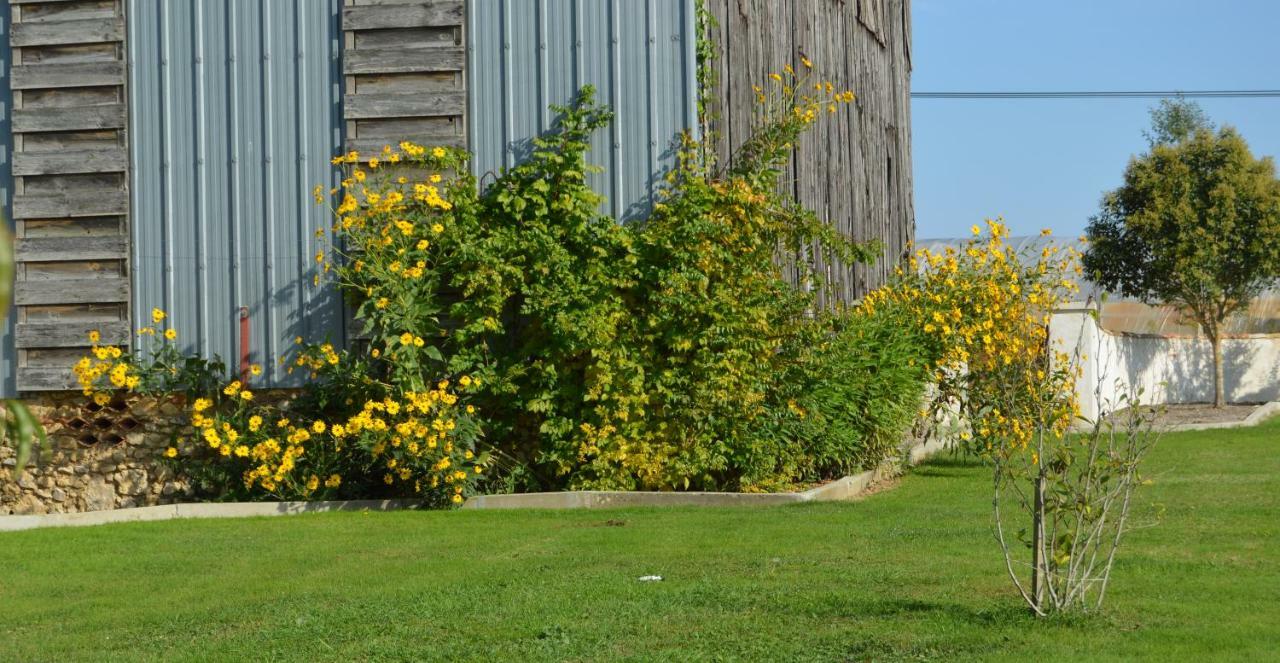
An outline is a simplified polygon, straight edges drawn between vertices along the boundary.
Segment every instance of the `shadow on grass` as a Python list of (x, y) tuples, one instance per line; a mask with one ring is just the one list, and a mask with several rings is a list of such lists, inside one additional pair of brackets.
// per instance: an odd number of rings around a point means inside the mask
[(977, 471), (985, 471), (985, 466), (983, 462), (977, 459), (958, 455), (949, 455), (945, 456), (936, 456), (912, 468), (911, 473), (922, 476), (949, 478), (969, 478)]

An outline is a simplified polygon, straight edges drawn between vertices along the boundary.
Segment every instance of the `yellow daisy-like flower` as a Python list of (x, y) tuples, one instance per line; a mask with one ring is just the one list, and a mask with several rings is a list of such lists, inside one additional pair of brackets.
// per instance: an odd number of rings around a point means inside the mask
[(165, 450), (164, 455), (169, 458), (173, 458), (177, 456), (178, 452), (176, 448), (172, 447), (169, 447)]
[(88, 334), (88, 338), (91, 343), (96, 345), (100, 340), (101, 336), (99, 330), (91, 330)]
[(324, 421), (317, 420), (312, 424), (312, 429), (315, 433), (320, 434), (324, 433), (326, 429), (326, 425)]
[(444, 230), (444, 225), (437, 223), (432, 225), (432, 232), (436, 234), (441, 234)]
[(164, 334), (165, 339), (172, 341), (177, 339), (177, 333), (175, 329), (170, 328), (165, 331)]
[(413, 343), (414, 337), (411, 333), (405, 332), (399, 338), (401, 344), (405, 345), (409, 345)]
[(256, 376), (261, 375), (263, 369), (260, 365), (254, 364), (250, 366), (250, 371), (251, 375)]
[(432, 151), (432, 155), (436, 158), (444, 158), (446, 155), (446, 150), (442, 147), (435, 147)]
[(164, 320), (167, 317), (165, 312), (158, 308), (153, 308), (151, 316), (154, 323), (158, 324)]

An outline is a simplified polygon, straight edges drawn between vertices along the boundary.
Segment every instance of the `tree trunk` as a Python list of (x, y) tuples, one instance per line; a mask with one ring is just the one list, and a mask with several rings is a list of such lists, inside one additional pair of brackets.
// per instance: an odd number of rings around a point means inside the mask
[(1032, 563), (1031, 594), (1037, 610), (1043, 610), (1044, 584), (1047, 580), (1045, 572), (1045, 561), (1043, 553), (1044, 539), (1044, 489), (1045, 485), (1043, 468), (1038, 465), (1034, 486), (1034, 498), (1032, 540)]
[(1214, 367), (1214, 407), (1219, 408), (1224, 407), (1225, 403), (1224, 390), (1224, 371), (1221, 344), (1221, 339), (1219, 334), (1215, 333), (1210, 336)]

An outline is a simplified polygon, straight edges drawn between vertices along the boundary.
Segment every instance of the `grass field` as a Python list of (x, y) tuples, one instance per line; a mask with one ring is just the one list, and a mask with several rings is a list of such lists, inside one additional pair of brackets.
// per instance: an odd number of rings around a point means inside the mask
[[(920, 467), (893, 489), (860, 502), (756, 509), (687, 509), (578, 512), (449, 512), (310, 515), (286, 518), (146, 523), (0, 534), (0, 660), (784, 660), (1065, 659), (1265, 660), (1280, 653), (1280, 421), (1256, 429), (1167, 435), (1148, 463), (1157, 483), (1145, 491), (1138, 519), (1159, 524), (1133, 533), (1118, 562), (1106, 613), (1084, 619), (1036, 621), (1021, 609), (991, 538), (987, 470), (946, 458)], [(663, 575), (663, 582), (638, 582), (646, 573)]]

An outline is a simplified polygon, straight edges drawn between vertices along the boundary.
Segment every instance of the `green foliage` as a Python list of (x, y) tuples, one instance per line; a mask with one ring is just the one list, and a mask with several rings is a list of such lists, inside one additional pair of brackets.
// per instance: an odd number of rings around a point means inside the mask
[(925, 341), (889, 306), (870, 312), (826, 314), (806, 324), (803, 331), (789, 339), (782, 353), (791, 358), (781, 395), (789, 412), (798, 416), (787, 418), (788, 437), (799, 441), (802, 454), (801, 476), (807, 479), (827, 479), (867, 469), (898, 452), (903, 442), (903, 434), (918, 420), (928, 376), (924, 347)]
[[(0, 400), (0, 408), (4, 412), (0, 417), (0, 443), (12, 445), (15, 450), (15, 464), (13, 470), (14, 477), (19, 476), (30, 459), (34, 450), (41, 449), (48, 450), (48, 441), (45, 429), (24, 404), (16, 400)], [(14, 244), (7, 223), (0, 223), (0, 325), (11, 308), (14, 271)]]
[(1197, 103), (1179, 97), (1175, 99), (1162, 99), (1157, 107), (1150, 110), (1152, 126), (1151, 131), (1144, 133), (1150, 146), (1162, 144), (1175, 144), (1190, 137), (1200, 130), (1214, 130), (1213, 126), (1207, 115)]
[[(1272, 158), (1255, 159), (1241, 136), (1229, 126), (1215, 132), (1201, 125), (1175, 142), (1156, 142), (1148, 153), (1132, 159), (1125, 172), (1123, 186), (1105, 195), (1100, 212), (1088, 225), (1089, 248), (1084, 260), (1085, 269), (1106, 289), (1146, 301), (1171, 304), (1199, 324), (1215, 347), (1216, 403), (1222, 404), (1220, 326), (1229, 316), (1245, 308), (1280, 272), (1280, 187)], [(1170, 112), (1164, 129), (1158, 120), (1157, 133), (1174, 139), (1182, 129), (1203, 121)]]

